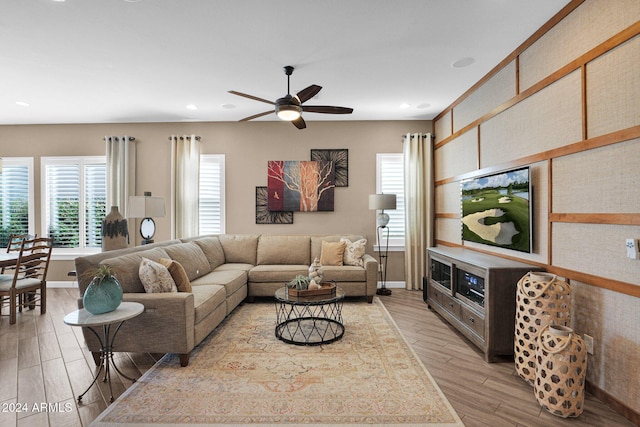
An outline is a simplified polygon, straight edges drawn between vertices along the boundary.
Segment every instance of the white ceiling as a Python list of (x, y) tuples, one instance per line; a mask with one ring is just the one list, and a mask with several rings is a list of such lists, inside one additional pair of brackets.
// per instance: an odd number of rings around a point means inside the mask
[[(433, 118), (494, 67), (570, 1), (566, 0), (271, 0), (65, 0), (3, 0), (0, 9), (0, 124), (155, 122), (194, 121), (233, 121), (271, 109), (269, 105), (229, 94), (230, 89), (274, 101), (287, 93), (286, 78), (282, 66), (295, 65), (290, 91), (296, 92), (314, 83), (324, 87), (317, 97), (304, 105), (334, 105), (354, 108), (353, 115), (343, 116), (304, 113), (308, 125), (315, 120), (408, 120)], [(456, 68), (451, 64), (464, 58), (476, 59), (468, 67)], [(275, 114), (257, 120), (276, 120)], [(198, 110), (186, 109), (192, 103)]]

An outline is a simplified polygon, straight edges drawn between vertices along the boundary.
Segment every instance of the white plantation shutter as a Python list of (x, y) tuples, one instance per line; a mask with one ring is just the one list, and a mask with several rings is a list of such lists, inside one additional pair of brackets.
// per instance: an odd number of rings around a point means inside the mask
[(377, 153), (377, 186), (376, 193), (392, 194), (396, 195), (396, 210), (385, 210), (385, 212), (390, 218), (388, 226), (389, 230), (389, 246), (404, 246), (405, 230), (404, 207), (404, 160), (402, 153)]
[(42, 157), (43, 201), (43, 234), (54, 238), (54, 248), (99, 248), (101, 244), (101, 222), (106, 213), (106, 160), (104, 156), (94, 156), (90, 157), (64, 157), (54, 158)]
[(84, 190), (85, 234), (85, 247), (101, 247), (101, 227), (102, 221), (106, 214), (106, 163), (101, 164), (84, 164)]
[(2, 163), (2, 171), (0, 174), (0, 247), (6, 248), (10, 234), (34, 234), (33, 217), (34, 206), (33, 199), (33, 158), (8, 158), (4, 157)]
[(224, 206), (225, 202), (224, 191), (224, 167), (225, 159), (224, 155), (200, 155), (200, 162), (199, 193), (199, 234), (203, 235), (212, 234), (225, 234), (225, 223)]

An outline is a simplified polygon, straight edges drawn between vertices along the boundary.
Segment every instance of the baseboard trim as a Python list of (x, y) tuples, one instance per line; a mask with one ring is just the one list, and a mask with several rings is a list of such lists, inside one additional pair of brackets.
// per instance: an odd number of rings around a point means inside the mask
[(636, 425), (640, 425), (640, 413), (636, 411), (598, 387), (588, 381), (586, 383), (586, 390), (604, 403)]
[[(404, 281), (387, 281), (386, 284), (386, 288), (395, 288), (404, 289), (406, 285)], [(378, 288), (382, 287), (381, 286), (381, 282), (378, 282)]]
[(78, 288), (78, 284), (77, 281), (47, 281), (47, 288)]

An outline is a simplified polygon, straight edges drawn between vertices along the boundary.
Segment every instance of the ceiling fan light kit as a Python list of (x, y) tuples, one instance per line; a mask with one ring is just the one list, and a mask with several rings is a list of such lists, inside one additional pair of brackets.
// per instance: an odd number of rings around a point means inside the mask
[(287, 95), (278, 99), (274, 102), (236, 91), (229, 91), (231, 94), (274, 105), (275, 109), (272, 111), (268, 111), (250, 116), (242, 119), (239, 121), (246, 121), (261, 117), (275, 112), (278, 118), (284, 121), (289, 121), (300, 130), (306, 128), (306, 124), (302, 116), (303, 111), (316, 113), (331, 114), (351, 114), (354, 110), (351, 108), (332, 106), (303, 106), (302, 104), (316, 95), (323, 87), (316, 85), (311, 85), (300, 91), (294, 97), (290, 93), (290, 77), (294, 70), (293, 66), (285, 66), (284, 71), (287, 76)]
[(296, 97), (292, 97), (288, 94), (286, 97), (278, 99), (276, 102), (276, 114), (281, 120), (288, 121), (292, 121), (297, 119), (301, 117), (302, 109), (299, 102)]

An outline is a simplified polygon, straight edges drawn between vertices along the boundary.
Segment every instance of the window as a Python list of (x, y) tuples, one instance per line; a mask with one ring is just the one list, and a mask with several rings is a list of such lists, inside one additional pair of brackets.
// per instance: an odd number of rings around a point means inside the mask
[(29, 157), (16, 157), (10, 158), (4, 157), (2, 161), (2, 169), (0, 173), (0, 247), (6, 248), (10, 234), (35, 234), (34, 211), (33, 158)]
[(92, 156), (90, 157), (43, 157), (41, 162), (42, 166), (42, 227), (43, 234), (54, 238), (54, 247), (65, 249), (88, 249), (101, 247), (101, 222), (106, 214), (106, 156)]
[(384, 211), (389, 215), (390, 219), (388, 226), (389, 230), (389, 245), (404, 247), (405, 231), (404, 206), (404, 157), (402, 153), (377, 153), (377, 159), (376, 176), (377, 180), (376, 187), (376, 193), (392, 194), (396, 194), (396, 209)]
[(210, 234), (225, 234), (225, 187), (224, 180), (225, 174), (224, 170), (225, 160), (225, 155), (200, 155), (200, 162), (199, 193), (199, 234), (203, 235)]

